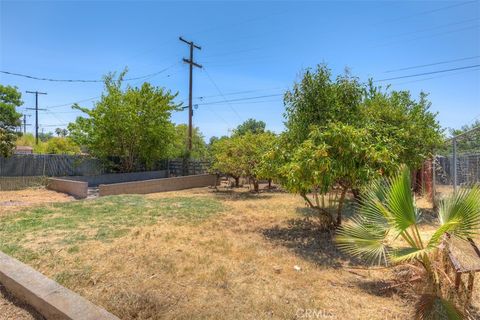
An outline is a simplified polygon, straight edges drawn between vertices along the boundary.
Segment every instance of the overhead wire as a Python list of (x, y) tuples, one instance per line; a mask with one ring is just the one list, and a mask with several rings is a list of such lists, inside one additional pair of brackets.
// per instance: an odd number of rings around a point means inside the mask
[[(208, 78), (212, 83), (224, 100), (223, 102), (227, 103), (227, 104), (237, 117), (242, 121), (243, 121), (243, 119), (231, 104), (227, 100), (225, 96), (211, 76), (205, 68), (204, 66), (202, 69), (204, 71)], [(198, 104), (201, 105), (203, 104)], [(203, 105), (205, 105), (204, 103)]]
[[(18, 73), (8, 71), (0, 70), (0, 74), (1, 73), (14, 76), (22, 77), (34, 80), (42, 81), (57, 82), (66, 82), (73, 83), (77, 82), (84, 83), (95, 83), (104, 82), (103, 79), (96, 80), (90, 79), (56, 79), (45, 77), (40, 77), (29, 75)], [(153, 73), (136, 77), (126, 78), (122, 80), (126, 81), (133, 81), (141, 79), (150, 78), (162, 73), (168, 70), (176, 64), (177, 64), (178, 62), (168, 67)]]
[(434, 71), (415, 74), (401, 76), (388, 78), (376, 80), (373, 81), (376, 82), (381, 82), (394, 80), (408, 78), (422, 76), (426, 75), (442, 73), (447, 72), (452, 72), (452, 71), (468, 69), (480, 67), (480, 64), (475, 64), (477, 65), (473, 65), (467, 66), (454, 68)]
[(449, 63), (462, 61), (475, 59), (480, 58), (480, 54), (476, 56), (468, 57), (455, 59), (447, 60), (442, 61), (433, 63), (418, 65), (389, 70), (385, 71), (385, 73), (390, 73), (395, 72), (408, 70), (433, 66), (443, 64), (447, 64)]

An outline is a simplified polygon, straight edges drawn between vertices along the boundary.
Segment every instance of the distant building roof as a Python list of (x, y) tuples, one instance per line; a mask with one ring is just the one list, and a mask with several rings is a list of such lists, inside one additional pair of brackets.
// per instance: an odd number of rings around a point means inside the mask
[(14, 154), (33, 154), (33, 147), (27, 146), (16, 146), (15, 151), (14, 149)]

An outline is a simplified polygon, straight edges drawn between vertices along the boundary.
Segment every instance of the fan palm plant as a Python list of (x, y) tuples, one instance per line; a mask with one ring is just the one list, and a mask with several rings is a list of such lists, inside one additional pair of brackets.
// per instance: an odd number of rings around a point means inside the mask
[(480, 190), (477, 186), (467, 189), (462, 189), (441, 203), (439, 209), (439, 226), (428, 239), (420, 233), (419, 228), (421, 213), (416, 207), (411, 188), (410, 173), (407, 168), (403, 168), (397, 175), (385, 181), (375, 182), (369, 190), (363, 195), (358, 208), (358, 215), (337, 231), (336, 241), (340, 249), (351, 255), (379, 264), (396, 264), (418, 262), (426, 274), (427, 285), (417, 306), (417, 319), (462, 319), (462, 311), (454, 307), (453, 303), (441, 294), (442, 280), (447, 274), (442, 275), (438, 263), (438, 254), (444, 243), (447, 234), (464, 239), (480, 235)]

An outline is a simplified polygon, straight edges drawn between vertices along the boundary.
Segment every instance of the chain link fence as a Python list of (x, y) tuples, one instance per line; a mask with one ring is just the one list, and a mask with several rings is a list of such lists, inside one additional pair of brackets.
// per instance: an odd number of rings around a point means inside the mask
[(467, 188), (474, 184), (480, 184), (480, 126), (447, 140), (443, 148), (439, 150), (433, 164), (434, 180), (434, 199), (435, 203), (452, 194), (457, 190), (461, 188)]

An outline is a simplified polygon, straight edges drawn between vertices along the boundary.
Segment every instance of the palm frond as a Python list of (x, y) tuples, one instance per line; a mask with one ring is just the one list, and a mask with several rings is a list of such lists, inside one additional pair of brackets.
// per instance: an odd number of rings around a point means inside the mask
[(385, 191), (386, 193), (386, 206), (391, 214), (392, 216), (392, 222), (396, 230), (401, 233), (412, 225), (417, 223), (419, 217), (415, 207), (411, 189), (410, 173), (407, 167), (404, 167), (399, 174), (395, 176), (388, 181), (388, 185)]
[(437, 241), (441, 236), (440, 232), (448, 232), (461, 238), (472, 237), (480, 234), (480, 186), (474, 186), (471, 188), (463, 188), (449, 198), (442, 201), (439, 208), (439, 216), (441, 227), (432, 237), (432, 241)]
[(372, 223), (388, 227), (388, 222), (392, 219), (392, 215), (384, 205), (385, 185), (379, 180), (374, 182), (373, 182), (369, 189), (361, 196), (360, 204), (356, 208), (360, 215)]
[(411, 247), (404, 247), (406, 248), (401, 248), (391, 251), (390, 256), (391, 261), (395, 263), (410, 262), (414, 260), (421, 260), (433, 250), (435, 248), (430, 248), (428, 247), (423, 249)]
[(420, 298), (416, 306), (415, 318), (419, 320), (460, 320), (464, 319), (462, 312), (455, 307), (452, 303), (438, 296), (430, 294), (423, 294)]
[(358, 218), (352, 220), (338, 229), (335, 240), (339, 248), (348, 254), (364, 259), (373, 264), (388, 264), (388, 251), (389, 249), (386, 243), (386, 238), (388, 233), (388, 229), (384, 228), (380, 225), (375, 225), (364, 219)]

